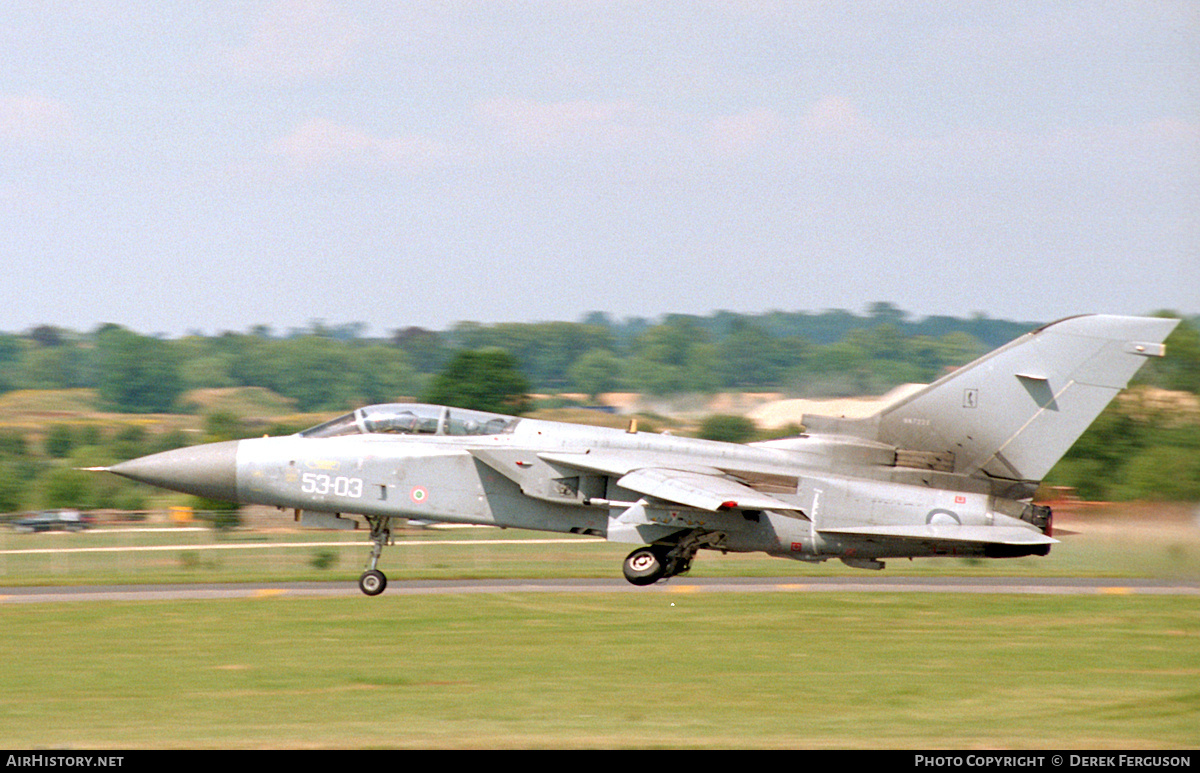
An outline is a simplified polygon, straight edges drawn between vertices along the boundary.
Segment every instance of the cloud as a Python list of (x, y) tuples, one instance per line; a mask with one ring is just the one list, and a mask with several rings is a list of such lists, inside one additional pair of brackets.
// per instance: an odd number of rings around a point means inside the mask
[(278, 77), (290, 80), (297, 80), (338, 75), (348, 70), (366, 36), (365, 27), (340, 7), (324, 0), (282, 0), (273, 5), (258, 21), (245, 44), (227, 51), (224, 59), (237, 71), (259, 77)]
[(414, 134), (391, 137), (382, 137), (323, 118), (312, 118), (297, 126), (292, 132), (272, 142), (268, 148), (270, 154), (284, 159), (295, 168), (300, 169), (351, 164), (356, 165), (417, 169), (439, 164), (449, 160), (452, 154), (451, 146), (440, 141)]
[(720, 116), (709, 122), (709, 138), (715, 150), (726, 155), (741, 155), (758, 150), (781, 137), (785, 130), (785, 123), (776, 111), (768, 109), (760, 108), (733, 115)]
[(730, 115), (719, 116), (709, 121), (707, 127), (707, 150), (729, 157), (737, 158), (766, 153), (781, 153), (785, 157), (793, 157), (807, 153), (836, 151), (847, 152), (865, 151), (874, 147), (882, 140), (882, 134), (867, 122), (851, 100), (838, 96), (828, 96), (809, 104), (800, 114), (782, 115), (777, 110), (761, 107)]
[(1172, 118), (1163, 118), (1135, 124), (1102, 123), (1057, 127), (1042, 131), (1020, 131), (1004, 129), (966, 128), (940, 135), (910, 138), (896, 145), (896, 154), (933, 172), (965, 171), (974, 174), (984, 172), (1006, 174), (1021, 168), (1027, 175), (1075, 169), (1094, 175), (1102, 168), (1122, 175), (1136, 171), (1176, 169), (1192, 174), (1200, 165), (1200, 124)]
[(0, 143), (39, 146), (55, 145), (73, 136), (75, 132), (75, 124), (72, 112), (63, 101), (37, 94), (0, 95)]
[(418, 133), (383, 135), (323, 117), (308, 119), (269, 144), (267, 152), (298, 170), (339, 167), (392, 168), (415, 172), (450, 166), (504, 164), (534, 160), (592, 159), (597, 156), (643, 158), (648, 154), (664, 153), (684, 141), (666, 122), (667, 118), (635, 103), (590, 101), (548, 102), (504, 97), (481, 101), (443, 136)]
[(481, 127), (507, 146), (534, 152), (587, 149), (602, 151), (630, 150), (669, 138), (673, 131), (665, 114), (632, 101), (604, 101), (582, 100), (546, 102), (508, 97), (502, 97), (477, 102), (474, 113)]
[(827, 96), (811, 104), (799, 120), (798, 127), (804, 133), (820, 135), (867, 139), (875, 135), (875, 131), (865, 120), (854, 103), (848, 99), (838, 96)]

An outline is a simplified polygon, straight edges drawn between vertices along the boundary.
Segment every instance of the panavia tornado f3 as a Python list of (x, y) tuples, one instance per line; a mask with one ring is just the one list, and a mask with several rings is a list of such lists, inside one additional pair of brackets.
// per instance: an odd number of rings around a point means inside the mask
[(116, 464), (107, 470), (137, 481), (213, 499), (294, 509), (303, 524), (328, 527), (369, 526), (373, 548), (359, 587), (369, 596), (383, 592), (388, 581), (377, 565), (395, 519), (487, 525), (590, 535), (638, 545), (624, 561), (624, 576), (635, 585), (647, 585), (686, 572), (700, 549), (766, 553), (814, 563), (836, 558), (853, 567), (883, 569), (884, 559), (939, 556), (1012, 557), (1048, 554), (1052, 543), (1052, 512), (1031, 502), (1038, 483), (1149, 358), (1160, 356), (1177, 320), (1095, 315), (1069, 318), (1038, 328), (863, 420), (805, 416), (805, 432), (794, 438), (739, 444), (561, 423), (417, 403), (368, 406), (294, 435), (224, 442), (172, 450)]

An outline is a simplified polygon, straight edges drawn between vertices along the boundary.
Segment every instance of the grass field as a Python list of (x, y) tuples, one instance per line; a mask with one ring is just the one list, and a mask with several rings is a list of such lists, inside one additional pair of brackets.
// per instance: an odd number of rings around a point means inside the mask
[(246, 600), (0, 606), (0, 748), (638, 747), (703, 748), (1194, 748), (1200, 744), (1200, 600), (1193, 597), (1062, 597), (871, 594), (519, 594), (310, 599), (282, 597)]

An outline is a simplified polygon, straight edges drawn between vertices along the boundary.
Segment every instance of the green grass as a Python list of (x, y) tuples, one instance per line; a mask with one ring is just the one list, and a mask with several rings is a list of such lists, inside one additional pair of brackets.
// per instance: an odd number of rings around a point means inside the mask
[[(785, 593), (685, 593), (682, 585), (665, 594), (501, 594), (307, 598), (292, 596), (215, 601), (0, 604), (0, 747), (171, 748), (457, 747), (724, 748), (1195, 748), (1200, 742), (1200, 597)], [(0, 585), (354, 579), (369, 553), (362, 534), (305, 531), (237, 532), (218, 541), (211, 532), (122, 533), (98, 530), (82, 535), (1, 535), (0, 553)], [(555, 534), (472, 529), (404, 532), (381, 563), (391, 578), (514, 577), (617, 577), (628, 546), (580, 540), (550, 545), (531, 543)], [(1076, 576), (1197, 578), (1200, 544), (1194, 524), (1094, 528), (1057, 546), (1049, 557), (998, 561), (928, 560), (890, 562), (886, 574)], [(693, 576), (876, 576), (834, 562), (813, 566), (762, 556), (703, 553)], [(168, 551), (33, 553), (45, 547), (123, 547), (172, 545)], [(338, 547), (286, 547), (294, 542), (340, 542)], [(468, 544), (487, 537), (517, 542)]]
[(916, 594), (523, 594), (310, 599), (291, 597), (214, 601), (0, 605), (0, 747), (167, 748), (459, 747), (1088, 748), (1195, 748), (1200, 742), (1200, 600), (1189, 597), (1053, 597)]

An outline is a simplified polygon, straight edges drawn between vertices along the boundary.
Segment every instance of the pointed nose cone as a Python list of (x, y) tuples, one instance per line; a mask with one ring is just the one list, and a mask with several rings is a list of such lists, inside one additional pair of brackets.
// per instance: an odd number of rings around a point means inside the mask
[(108, 468), (111, 472), (136, 481), (211, 499), (237, 502), (237, 450), (239, 441), (222, 442), (177, 449), (143, 457), (120, 463)]

